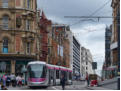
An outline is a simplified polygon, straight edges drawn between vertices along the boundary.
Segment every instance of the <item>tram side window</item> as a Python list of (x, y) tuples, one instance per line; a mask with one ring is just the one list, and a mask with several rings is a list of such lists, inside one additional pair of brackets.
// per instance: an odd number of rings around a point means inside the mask
[(67, 72), (65, 71), (64, 72), (66, 81), (67, 79)]
[(69, 72), (69, 77), (70, 81), (72, 78), (72, 74), (73, 73)]
[(56, 79), (59, 79), (59, 70), (56, 70)]
[(61, 75), (64, 75), (65, 79), (67, 79), (67, 75), (66, 71), (61, 71)]
[(43, 70), (42, 77), (45, 78), (46, 76), (47, 69), (45, 65), (43, 68)]

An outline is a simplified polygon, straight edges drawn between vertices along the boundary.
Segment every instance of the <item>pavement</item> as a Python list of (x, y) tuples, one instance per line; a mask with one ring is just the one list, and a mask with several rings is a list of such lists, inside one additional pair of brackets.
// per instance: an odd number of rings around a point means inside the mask
[[(95, 87), (87, 87), (87, 85), (85, 81), (73, 81), (73, 84), (71, 85), (67, 85), (65, 86), (65, 90), (112, 90), (108, 88), (99, 87), (93, 86)], [(11, 86), (7, 89), (10, 90), (62, 90), (62, 87), (60, 86), (50, 86), (46, 88), (42, 87), (36, 88), (30, 88), (26, 86), (18, 87), (13, 87)]]
[(110, 89), (109, 89), (101, 87), (84, 87), (90, 90), (112, 90)]

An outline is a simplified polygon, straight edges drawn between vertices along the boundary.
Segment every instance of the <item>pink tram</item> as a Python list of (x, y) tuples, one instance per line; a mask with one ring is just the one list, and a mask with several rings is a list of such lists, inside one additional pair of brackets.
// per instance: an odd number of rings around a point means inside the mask
[(43, 86), (58, 85), (60, 84), (60, 78), (62, 74), (63, 74), (66, 80), (66, 84), (72, 84), (72, 70), (68, 68), (60, 66), (53, 65), (47, 64), (45, 63), (47, 62), (37, 61), (32, 61), (34, 62), (29, 62), (27, 66), (27, 85), (30, 87)]

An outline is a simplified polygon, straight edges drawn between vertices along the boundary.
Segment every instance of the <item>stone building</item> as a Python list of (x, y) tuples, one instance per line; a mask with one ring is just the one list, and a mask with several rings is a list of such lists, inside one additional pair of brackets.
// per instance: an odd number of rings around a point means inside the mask
[(119, 46), (120, 48), (119, 44), (120, 45), (119, 41), (120, 39), (120, 0), (112, 0), (112, 2), (111, 6), (113, 9), (113, 14), (112, 14), (114, 18), (113, 17), (112, 31), (111, 46), (111, 51), (112, 49), (111, 53), (112, 59), (111, 57), (112, 62), (112, 66), (117, 66), (119, 61), (120, 61), (118, 58), (118, 54), (120, 56), (118, 52), (118, 50), (121, 50), (117, 47)]
[(117, 76), (118, 74), (117, 75), (119, 68), (120, 70), (120, 0), (112, 0), (111, 6), (113, 11), (112, 15), (113, 17), (112, 32), (111, 39), (111, 43), (110, 47), (111, 51), (111, 63), (109, 67), (106, 69), (110, 71), (107, 72), (109, 73), (108, 78), (112, 78)]
[(39, 59), (38, 58), (38, 52), (39, 48), (38, 41), (39, 43), (38, 32), (37, 19), (36, 15), (37, 11), (37, 4), (36, 0), (0, 0), (0, 37), (0, 74), (1, 72), (12, 73), (17, 74), (22, 72), (22, 69), (25, 68), (26, 64), (30, 61)]
[[(111, 29), (112, 34), (110, 35), (112, 36), (108, 36), (107, 35), (106, 40), (111, 42), (110, 45), (110, 48), (108, 48), (106, 47), (106, 56), (104, 64), (103, 65), (102, 76), (105, 80), (105, 78), (108, 79), (115, 77), (120, 74), (118, 74), (118, 73), (120, 69), (120, 0), (112, 0), (111, 6), (113, 11), (112, 15), (113, 17), (113, 22), (110, 28), (109, 33)], [(110, 49), (110, 54), (107, 50), (107, 49)], [(109, 44), (108, 45), (106, 41), (106, 46), (108, 46)], [(107, 55), (108, 52), (110, 55)], [(108, 32), (107, 33), (108, 35)]]
[(80, 67), (81, 71), (81, 78), (84, 79), (85, 79), (87, 73), (90, 74), (94, 74), (95, 71), (92, 69), (92, 64), (93, 60), (92, 55), (89, 49), (84, 48), (86, 47), (81, 47), (81, 69)]

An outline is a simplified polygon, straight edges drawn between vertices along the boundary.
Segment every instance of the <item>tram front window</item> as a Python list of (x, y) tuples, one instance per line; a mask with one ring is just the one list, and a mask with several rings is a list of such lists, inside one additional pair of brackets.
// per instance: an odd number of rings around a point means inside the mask
[(46, 74), (46, 67), (44, 65), (40, 64), (33, 64), (29, 66), (28, 69), (30, 78), (45, 78)]

